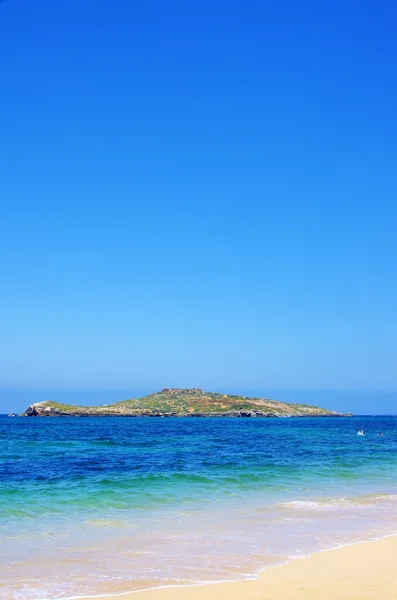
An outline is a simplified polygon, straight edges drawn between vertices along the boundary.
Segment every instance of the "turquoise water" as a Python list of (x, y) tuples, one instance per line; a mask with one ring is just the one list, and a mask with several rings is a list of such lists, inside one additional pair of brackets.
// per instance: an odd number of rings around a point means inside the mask
[[(255, 576), (261, 569), (322, 549), (397, 533), (397, 418), (354, 418), (214, 419), (132, 419), (124, 418), (54, 419), (0, 418), (0, 597), (6, 600), (45, 600), (141, 589), (156, 586), (236, 579)], [(355, 435), (359, 428), (365, 428), (365, 437)]]

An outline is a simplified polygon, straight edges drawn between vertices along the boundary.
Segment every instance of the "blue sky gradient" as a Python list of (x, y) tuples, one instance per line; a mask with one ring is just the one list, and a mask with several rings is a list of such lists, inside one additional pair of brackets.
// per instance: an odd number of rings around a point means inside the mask
[(71, 394), (90, 401), (98, 392), (104, 400), (169, 386), (264, 393), (274, 390), (361, 390), (358, 412), (396, 412), (397, 290), (396, 274), (397, 44), (395, 33), (397, 6), (388, 1), (281, 2), (179, 1), (132, 2), (128, 0), (11, 0), (0, 5), (0, 116), (1, 278), (0, 323), (0, 409), (12, 410), (10, 398), (26, 391), (26, 397)]

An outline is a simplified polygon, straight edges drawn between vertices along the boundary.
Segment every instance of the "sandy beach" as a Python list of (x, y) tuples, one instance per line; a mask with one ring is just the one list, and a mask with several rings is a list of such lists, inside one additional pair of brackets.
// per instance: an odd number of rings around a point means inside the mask
[(165, 588), (106, 597), (110, 600), (291, 600), (388, 600), (397, 599), (397, 535), (379, 541), (357, 544), (315, 554), (309, 557), (295, 560), (282, 566), (266, 569), (257, 580), (188, 587)]

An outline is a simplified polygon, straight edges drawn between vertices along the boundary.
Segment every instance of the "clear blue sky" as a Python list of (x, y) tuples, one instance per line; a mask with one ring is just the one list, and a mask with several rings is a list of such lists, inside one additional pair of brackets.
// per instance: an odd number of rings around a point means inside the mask
[(114, 399), (167, 386), (199, 386), (207, 389), (262, 392), (296, 390), (357, 390), (363, 392), (352, 408), (362, 412), (381, 410), (397, 412), (397, 317), (397, 206), (397, 79), (396, 4), (391, 1), (249, 1), (10, 0), (0, 3), (0, 192), (1, 196), (0, 411), (13, 409), (11, 398), (23, 396), (18, 408), (45, 392), (64, 399), (66, 394)]

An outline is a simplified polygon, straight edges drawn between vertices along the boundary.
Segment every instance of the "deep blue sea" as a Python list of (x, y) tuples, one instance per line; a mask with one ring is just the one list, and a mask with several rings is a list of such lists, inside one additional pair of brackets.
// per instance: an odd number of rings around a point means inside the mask
[[(61, 418), (45, 419), (0, 417), (0, 597), (5, 600), (46, 600), (129, 591), (158, 586), (254, 577), (261, 569), (327, 548), (386, 536), (397, 532), (397, 417), (243, 419), (191, 418), (142, 419), (126, 418)], [(357, 430), (364, 428), (365, 436), (357, 436)]]

